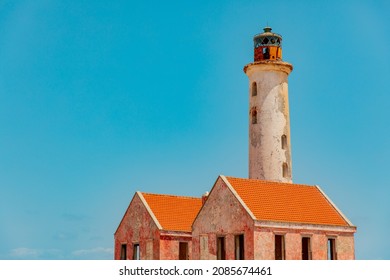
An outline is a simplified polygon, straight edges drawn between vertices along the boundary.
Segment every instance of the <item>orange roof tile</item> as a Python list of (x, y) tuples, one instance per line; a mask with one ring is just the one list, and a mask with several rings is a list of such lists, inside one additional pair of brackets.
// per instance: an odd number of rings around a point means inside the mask
[(192, 224), (202, 205), (202, 199), (200, 198), (177, 196), (169, 195), (155, 194), (141, 193), (160, 224), (164, 230), (181, 231), (191, 232)]
[(302, 223), (317, 224), (348, 226), (349, 224), (328, 200), (316, 186), (311, 186), (287, 183), (283, 183), (251, 179), (245, 179), (230, 177), (226, 177), (231, 185), (254, 215), (257, 220), (261, 220)]

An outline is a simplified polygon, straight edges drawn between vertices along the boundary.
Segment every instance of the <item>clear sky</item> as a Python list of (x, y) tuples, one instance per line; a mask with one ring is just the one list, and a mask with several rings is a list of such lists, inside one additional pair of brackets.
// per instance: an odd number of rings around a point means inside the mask
[(390, 203), (389, 172), (390, 144), (390, 97), (388, 83), (390, 75), (390, 1), (229, 1), (114, 1), (92, 1), (6, 0), (0, 2), (0, 259), (113, 259), (113, 235), (135, 191), (198, 196), (210, 189), (219, 174), (241, 177), (248, 177), (248, 79), (242, 70), (245, 65), (253, 61), (253, 36), (269, 25), (283, 37), (283, 59), (293, 64), (294, 69), (289, 78), (289, 92), (294, 183), (319, 185), (358, 229), (355, 241), (357, 259), (390, 259)]

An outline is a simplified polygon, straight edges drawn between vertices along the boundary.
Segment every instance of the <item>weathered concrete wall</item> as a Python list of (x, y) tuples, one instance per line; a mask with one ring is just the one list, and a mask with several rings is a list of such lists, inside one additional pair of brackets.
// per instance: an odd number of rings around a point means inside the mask
[[(311, 243), (312, 259), (315, 260), (326, 260), (327, 258), (327, 247), (328, 237), (326, 234), (322, 233), (316, 233), (311, 236), (309, 235), (311, 238)], [(299, 245), (301, 249), (301, 242)]]
[[(292, 69), (292, 65), (285, 62), (277, 61), (261, 61), (253, 63), (247, 65), (244, 70), (249, 78), (249, 178), (285, 182), (292, 182), (292, 171), (289, 110), (288, 99), (288, 75)], [(256, 82), (257, 90), (257, 94), (253, 96), (252, 91), (252, 87)], [(284, 134), (286, 137), (286, 146), (282, 148), (282, 143), (281, 139)], [(283, 175), (283, 163), (288, 167)], [(256, 115), (256, 122), (252, 121), (253, 115)]]
[(115, 234), (115, 250), (114, 254), (115, 259), (120, 259), (121, 249), (121, 244), (127, 244), (127, 259), (132, 259), (133, 253), (133, 243), (139, 243), (140, 247), (140, 259), (159, 259), (159, 248), (160, 246), (159, 241), (160, 237), (159, 230), (143, 204), (138, 194), (135, 194)]
[(354, 248), (354, 237), (351, 235), (345, 235), (343, 236), (339, 236), (336, 240), (336, 245), (337, 259), (342, 260), (348, 260), (355, 259)]
[(234, 236), (240, 234), (244, 234), (244, 251), (245, 259), (253, 259), (254, 255), (253, 246), (253, 221), (249, 215), (226, 185), (220, 177), (210, 193), (208, 198), (193, 224), (193, 242), (192, 246), (194, 259), (217, 259), (217, 236), (225, 236), (225, 241), (226, 259), (235, 259), (234, 244)]
[(179, 260), (179, 242), (188, 242), (189, 259), (192, 259), (192, 247), (191, 243), (192, 239), (191, 233), (173, 232), (167, 232), (159, 229), (142, 202), (137, 193), (131, 202), (115, 235), (115, 246), (114, 259), (120, 259), (122, 244), (127, 244), (127, 259), (132, 259), (133, 255), (133, 244), (137, 242), (140, 246), (140, 258), (143, 260), (156, 260), (160, 259), (165, 260)]
[(274, 248), (274, 234), (272, 231), (266, 230), (257, 229), (254, 233), (254, 259), (261, 260), (270, 260), (275, 259)]
[(354, 240), (353, 233), (346, 233), (342, 230), (321, 230), (320, 227), (316, 229), (303, 225), (299, 228), (295, 227), (288, 229), (289, 224), (284, 224), (287, 226), (283, 228), (278, 228), (256, 227), (254, 237), (254, 258), (266, 260), (275, 259), (275, 234), (279, 234), (284, 236), (285, 254), (285, 260), (302, 260), (302, 237), (310, 237), (311, 251), (313, 260), (326, 260), (328, 256), (327, 248), (328, 242), (328, 238), (334, 238), (336, 241), (336, 251), (337, 259), (342, 260), (354, 260)]
[(161, 236), (160, 241), (160, 259), (163, 260), (179, 260), (179, 243), (182, 242), (186, 242), (188, 245), (188, 254), (189, 260), (193, 259), (192, 256), (192, 238), (191, 234), (188, 234), (188, 236), (175, 236), (173, 232), (172, 235), (167, 235)]

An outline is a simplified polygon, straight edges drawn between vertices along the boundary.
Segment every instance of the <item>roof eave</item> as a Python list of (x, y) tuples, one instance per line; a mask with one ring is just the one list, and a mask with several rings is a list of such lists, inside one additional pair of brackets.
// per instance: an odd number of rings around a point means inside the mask
[(192, 231), (188, 231), (174, 230), (161, 230), (160, 232), (160, 236), (169, 236), (186, 237), (192, 237)]
[(282, 221), (257, 220), (255, 222), (255, 227), (259, 227), (276, 228), (285, 230), (298, 229), (309, 230), (329, 231), (333, 231), (345, 233), (355, 233), (356, 231), (356, 226), (342, 225), (321, 224), (305, 223), (296, 222)]
[(161, 225), (151, 209), (146, 200), (143, 196), (141, 192), (137, 191), (137, 194), (141, 200), (152, 219), (159, 230), (163, 230), (162, 226)]
[(349, 226), (357, 228), (352, 223), (341, 211), (333, 202), (325, 193), (317, 184), (316, 186), (315, 186), (328, 201), (332, 206), (339, 214), (348, 224)]

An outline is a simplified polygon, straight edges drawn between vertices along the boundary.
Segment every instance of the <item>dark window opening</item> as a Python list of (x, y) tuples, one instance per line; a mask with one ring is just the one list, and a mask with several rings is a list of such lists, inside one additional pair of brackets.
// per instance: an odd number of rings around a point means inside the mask
[(122, 244), (121, 246), (121, 250), (120, 259), (122, 260), (126, 260), (127, 258), (127, 244)]
[(282, 174), (284, 178), (287, 178), (288, 176), (288, 167), (287, 163), (283, 163), (282, 168)]
[(302, 240), (302, 260), (310, 260), (312, 259), (311, 252), (311, 248), (310, 237), (303, 237)]
[(270, 57), (269, 49), (267, 48), (263, 48), (263, 59), (269, 59)]
[(336, 246), (335, 241), (337, 241), (333, 238), (329, 238), (328, 240), (327, 247), (328, 256), (328, 260), (335, 260), (337, 259), (336, 254)]
[(251, 116), (251, 120), (252, 124), (257, 124), (257, 113), (256, 109), (252, 109)]
[(254, 82), (252, 84), (251, 93), (252, 91), (252, 96), (257, 96), (257, 84), (258, 83)]
[(284, 260), (285, 258), (285, 248), (284, 239), (284, 235), (275, 235), (275, 260)]
[(286, 135), (282, 135), (281, 139), (281, 143), (282, 149), (286, 149), (287, 147), (287, 136)]
[(226, 259), (225, 244), (225, 237), (217, 237), (217, 260), (224, 260)]
[(236, 235), (235, 238), (235, 259), (238, 260), (243, 260), (245, 259), (244, 252), (244, 235), (242, 234), (240, 235)]
[(189, 259), (188, 252), (188, 243), (186, 242), (179, 242), (179, 260), (187, 260)]
[(134, 244), (133, 247), (133, 260), (140, 260), (140, 248), (139, 244)]

